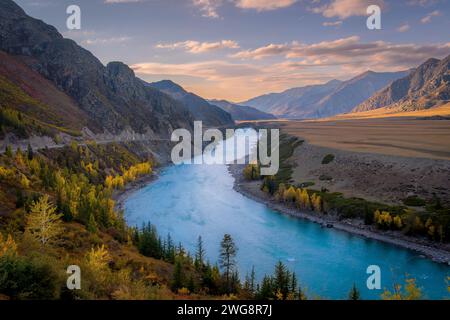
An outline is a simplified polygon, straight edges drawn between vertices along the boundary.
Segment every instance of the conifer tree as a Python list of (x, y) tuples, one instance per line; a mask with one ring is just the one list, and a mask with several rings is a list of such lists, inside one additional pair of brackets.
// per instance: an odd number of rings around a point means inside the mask
[(349, 293), (348, 298), (350, 300), (360, 300), (360, 295), (359, 291), (356, 286), (357, 285), (353, 284), (352, 288)]
[(33, 202), (31, 206), (30, 213), (27, 219), (26, 231), (33, 237), (43, 245), (49, 244), (54, 241), (62, 232), (62, 224), (61, 219), (62, 215), (56, 213), (56, 207), (50, 203), (47, 195), (43, 195), (37, 202)]
[(235, 259), (237, 251), (237, 248), (232, 238), (229, 234), (225, 234), (221, 243), (221, 247), (220, 251), (219, 262), (222, 269), (224, 270), (224, 274), (226, 283), (226, 292), (230, 294), (231, 288), (231, 280), (232, 274), (236, 265), (236, 261)]

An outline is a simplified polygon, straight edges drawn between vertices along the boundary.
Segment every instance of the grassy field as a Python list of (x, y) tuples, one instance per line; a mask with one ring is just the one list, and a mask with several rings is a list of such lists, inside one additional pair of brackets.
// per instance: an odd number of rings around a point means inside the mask
[(268, 122), (260, 122), (260, 124), (275, 124), (280, 126), (283, 132), (305, 140), (307, 143), (323, 147), (358, 152), (362, 152), (400, 156), (450, 160), (450, 117), (450, 103), (441, 107), (418, 111), (408, 112), (394, 112), (394, 110), (380, 109), (368, 112), (340, 115), (332, 118), (316, 120), (280, 120)]

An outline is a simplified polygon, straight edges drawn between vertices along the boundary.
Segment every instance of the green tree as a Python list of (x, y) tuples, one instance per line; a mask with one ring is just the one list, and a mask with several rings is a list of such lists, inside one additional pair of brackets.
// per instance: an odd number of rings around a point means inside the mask
[(205, 259), (205, 252), (203, 244), (203, 241), (201, 236), (199, 236), (197, 242), (197, 247), (195, 257), (195, 266), (197, 270), (199, 270), (203, 268)]
[(12, 149), (10, 145), (7, 145), (5, 148), (5, 154), (8, 158), (12, 158), (13, 154)]
[(182, 268), (182, 264), (180, 258), (177, 258), (175, 261), (174, 270), (173, 274), (172, 283), (171, 287), (173, 291), (177, 291), (179, 289), (183, 287), (184, 277)]
[(221, 246), (219, 260), (220, 265), (224, 272), (226, 284), (226, 292), (230, 294), (231, 286), (231, 279), (232, 273), (236, 265), (236, 261), (235, 258), (238, 250), (232, 238), (229, 234), (225, 234), (221, 243)]
[(87, 226), (87, 230), (92, 233), (96, 233), (97, 231), (97, 224), (94, 216), (91, 212)]
[(34, 156), (33, 150), (30, 144), (28, 144), (27, 149), (27, 156), (28, 160), (32, 160)]
[(355, 284), (354, 283), (350, 291), (348, 296), (348, 300), (360, 300), (360, 293)]

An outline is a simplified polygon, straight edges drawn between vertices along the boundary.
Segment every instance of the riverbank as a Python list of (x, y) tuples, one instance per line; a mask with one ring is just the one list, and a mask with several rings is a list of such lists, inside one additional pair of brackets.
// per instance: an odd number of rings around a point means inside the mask
[(153, 171), (150, 175), (146, 175), (139, 178), (132, 182), (127, 184), (123, 189), (114, 191), (112, 197), (116, 204), (115, 207), (119, 210), (124, 210), (124, 204), (127, 199), (135, 192), (149, 184), (154, 181), (158, 179), (159, 169), (157, 169), (153, 169)]
[(450, 251), (439, 248), (432, 242), (424, 238), (417, 238), (409, 237), (394, 231), (383, 231), (370, 226), (365, 225), (363, 221), (346, 219), (339, 221), (335, 215), (320, 216), (312, 213), (300, 212), (297, 208), (289, 207), (276, 201), (260, 190), (260, 181), (253, 181), (249, 182), (244, 179), (242, 173), (243, 165), (228, 165), (228, 170), (234, 178), (234, 190), (253, 200), (264, 204), (270, 208), (283, 214), (320, 224), (324, 227), (333, 227), (334, 229), (344, 231), (359, 236), (384, 242), (414, 251), (436, 262), (450, 265)]

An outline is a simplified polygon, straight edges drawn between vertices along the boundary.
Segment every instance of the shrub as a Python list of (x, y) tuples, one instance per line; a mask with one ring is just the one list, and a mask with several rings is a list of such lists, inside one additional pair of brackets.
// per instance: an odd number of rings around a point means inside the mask
[(410, 196), (403, 200), (404, 205), (418, 207), (425, 206), (426, 202), (425, 200), (420, 198), (417, 196)]
[(13, 299), (53, 299), (57, 297), (58, 281), (57, 276), (49, 264), (36, 263), (24, 258), (5, 255), (0, 258), (0, 293), (4, 294)]
[(322, 163), (323, 164), (328, 164), (332, 162), (335, 158), (336, 157), (332, 154), (328, 154), (323, 158)]

